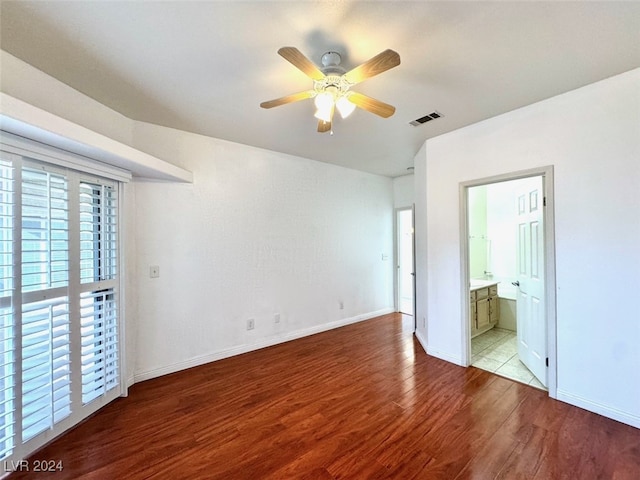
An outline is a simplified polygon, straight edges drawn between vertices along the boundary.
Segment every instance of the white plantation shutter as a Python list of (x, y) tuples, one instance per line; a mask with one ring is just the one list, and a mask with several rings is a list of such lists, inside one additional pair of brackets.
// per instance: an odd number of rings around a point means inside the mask
[(107, 391), (118, 386), (118, 366), (117, 343), (116, 305), (113, 291), (109, 290), (82, 294), (81, 303), (82, 353), (82, 397), (83, 403), (87, 404)]
[(81, 182), (80, 187), (80, 218), (81, 258), (80, 275), (82, 283), (86, 283), (104, 280), (111, 280), (116, 277), (117, 269), (117, 221), (118, 217), (117, 202), (117, 193), (114, 186)]
[(67, 181), (64, 176), (44, 171), (25, 168), (22, 171), (22, 291), (25, 292), (57, 287), (66, 287), (68, 283), (69, 262), (68, 201)]
[(70, 390), (70, 367), (69, 322), (68, 300), (66, 296), (55, 299), (23, 305), (22, 320), (22, 432), (23, 441), (29, 440), (42, 431), (52, 428), (55, 424), (70, 414), (71, 395)]
[(118, 224), (118, 184), (111, 180), (85, 176), (78, 172), (34, 161), (18, 154), (0, 151), (0, 458), (6, 466), (21, 459), (121, 394), (119, 331)]
[(102, 228), (102, 245), (101, 250), (103, 253), (103, 263), (101, 271), (102, 280), (115, 279), (117, 274), (118, 244), (118, 205), (117, 190), (112, 186), (103, 186), (103, 190), (102, 201), (103, 205), (101, 222)]
[(22, 286), (23, 297), (21, 330), (22, 350), (22, 439), (27, 441), (43, 431), (51, 428), (70, 413), (70, 344), (68, 291), (69, 267), (69, 211), (67, 176), (42, 169), (24, 167), (21, 172), (22, 180), (21, 190)]
[(12, 303), (13, 279), (14, 272), (13, 263), (13, 229), (14, 215), (13, 194), (14, 190), (13, 181), (13, 168), (10, 160), (3, 155), (0, 159), (0, 458), (4, 458), (12, 452), (14, 446), (15, 406), (15, 331)]
[(89, 182), (80, 182), (80, 256), (81, 260), (80, 279), (82, 285), (80, 324), (81, 322), (82, 386), (82, 400), (85, 405), (111, 389), (118, 386), (117, 309), (115, 286), (114, 280), (117, 272), (117, 192), (113, 185)]
[(2, 353), (0, 360), (0, 387), (1, 391), (0, 396), (0, 458), (4, 458), (12, 453), (14, 445), (15, 405), (15, 377), (13, 373), (15, 368), (14, 343), (14, 331), (12, 323), (13, 317), (11, 313), (11, 307), (1, 307), (0, 312), (0, 350)]

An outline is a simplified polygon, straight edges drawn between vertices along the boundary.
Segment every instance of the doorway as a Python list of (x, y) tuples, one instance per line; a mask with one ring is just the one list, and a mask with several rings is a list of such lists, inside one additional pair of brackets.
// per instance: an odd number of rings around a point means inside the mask
[(549, 390), (555, 396), (555, 301), (553, 284), (555, 264), (553, 254), (552, 167), (470, 182), (462, 186), (463, 260), (463, 283), (465, 287), (465, 314), (464, 345), (467, 352), (467, 365), (472, 365), (532, 386)]
[(397, 269), (396, 282), (396, 303), (398, 312), (413, 316), (415, 309), (414, 243), (413, 212), (413, 208), (396, 210), (396, 265)]

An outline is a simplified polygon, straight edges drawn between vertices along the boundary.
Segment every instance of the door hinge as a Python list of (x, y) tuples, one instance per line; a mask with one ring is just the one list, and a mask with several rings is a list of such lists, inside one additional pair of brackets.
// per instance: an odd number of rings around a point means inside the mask
[(547, 367), (549, 367), (549, 359), (550, 358), (546, 357), (546, 362), (545, 360), (546, 366)]
[(546, 197), (543, 197), (543, 206), (546, 206)]

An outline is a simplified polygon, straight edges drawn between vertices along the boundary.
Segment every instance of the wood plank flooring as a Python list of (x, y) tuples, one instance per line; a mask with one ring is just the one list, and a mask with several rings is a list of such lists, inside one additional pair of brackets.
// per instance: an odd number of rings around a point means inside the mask
[(267, 479), (536, 479), (640, 479), (640, 430), (548, 398), (547, 393), (472, 367), (465, 369), (426, 355), (410, 332), (411, 318), (392, 314), (137, 384), (130, 389), (130, 396), (117, 400), (31, 457), (35, 459), (62, 460), (65, 470), (51, 474), (13, 473), (11, 479)]

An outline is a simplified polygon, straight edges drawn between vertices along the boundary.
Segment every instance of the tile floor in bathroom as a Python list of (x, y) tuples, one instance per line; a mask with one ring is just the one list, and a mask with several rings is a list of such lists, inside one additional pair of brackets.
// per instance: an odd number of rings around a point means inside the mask
[(489, 371), (502, 376), (545, 390), (545, 388), (534, 376), (518, 358), (517, 349), (517, 339), (516, 332), (499, 328), (494, 328), (470, 340), (471, 341), (472, 353), (472, 365), (478, 368)]

